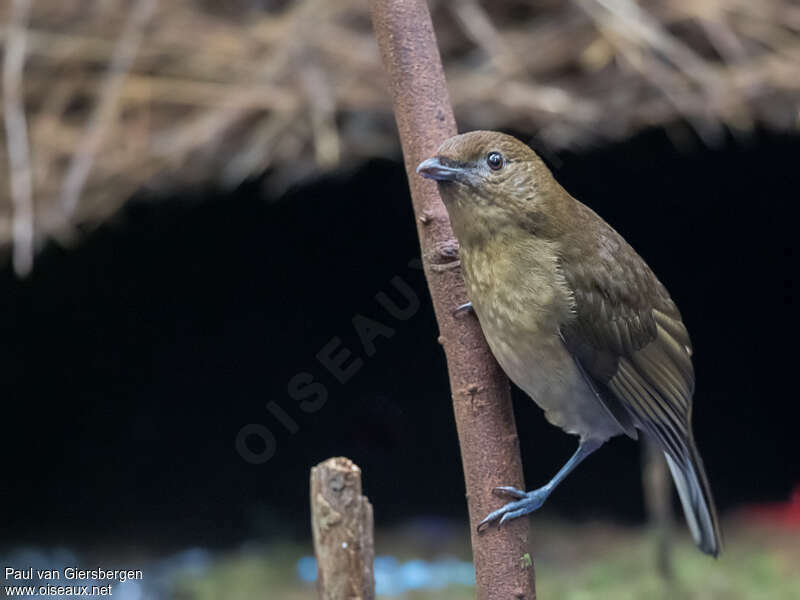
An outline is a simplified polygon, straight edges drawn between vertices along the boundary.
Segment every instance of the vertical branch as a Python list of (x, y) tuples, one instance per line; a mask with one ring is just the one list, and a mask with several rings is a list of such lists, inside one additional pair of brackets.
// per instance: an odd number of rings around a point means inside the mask
[(373, 535), (373, 509), (367, 498), (361, 495), (361, 470), (347, 458), (337, 457), (327, 460), (312, 468), (310, 485), (313, 541), (318, 568), (317, 588), (320, 600), (375, 600), (375, 587), (373, 571), (374, 548)]
[(23, 277), (29, 274), (33, 266), (34, 250), (34, 214), (32, 177), (24, 102), (23, 71), (25, 56), (26, 28), (32, 0), (13, 0), (10, 17), (8, 22), (2, 74), (4, 115), (9, 164), (10, 191), (13, 209), (13, 244), (12, 261), (14, 270), (18, 276)]
[(673, 546), (671, 501), (672, 497), (672, 479), (662, 450), (658, 444), (649, 438), (645, 438), (643, 445), (643, 484), (648, 523), (655, 536), (656, 550), (656, 564), (658, 572), (667, 582), (673, 578), (672, 551)]
[(478, 599), (534, 599), (534, 572), (528, 554), (529, 520), (515, 519), (500, 529), (492, 528), (479, 535), (476, 527), (483, 517), (499, 505), (491, 490), (498, 485), (524, 486), (521, 462), (508, 382), (489, 350), (476, 319), (470, 315), (455, 317), (452, 310), (466, 300), (458, 255), (458, 246), (452, 232), (446, 210), (439, 197), (435, 184), (416, 175), (417, 164), (434, 153), (442, 141), (457, 132), (428, 7), (424, 0), (370, 0), (371, 14), (389, 84), (416, 216), (424, 267), (446, 356), (465, 478)]

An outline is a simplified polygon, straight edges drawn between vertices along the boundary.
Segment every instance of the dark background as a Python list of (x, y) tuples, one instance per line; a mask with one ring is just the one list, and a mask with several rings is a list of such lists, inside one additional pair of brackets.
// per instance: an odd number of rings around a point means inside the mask
[[(32, 278), (16, 281), (7, 265), (0, 276), (0, 336), (2, 474), (0, 478), (0, 530), (6, 544), (153, 544), (165, 548), (187, 544), (229, 545), (246, 538), (308, 534), (307, 481), (309, 467), (332, 455), (347, 455), (361, 466), (379, 527), (424, 514), (466, 519), (461, 468), (443, 357), (422, 273), (407, 265), (419, 252), (404, 172), (398, 162), (374, 161), (355, 171), (296, 188), (278, 201), (263, 197), (261, 181), (252, 181), (232, 194), (192, 193), (170, 199), (137, 198), (113, 221), (86, 235), (80, 246), (67, 250), (51, 245), (40, 255)], [(696, 349), (695, 431), (723, 514), (751, 502), (785, 499), (800, 476), (797, 448), (795, 261), (799, 139), (762, 133), (712, 150), (696, 145), (678, 152), (662, 132), (650, 132), (621, 145), (585, 153), (546, 156), (563, 185), (617, 228), (652, 266), (681, 308)], [(643, 519), (638, 444), (618, 437), (589, 460), (559, 488), (543, 510), (569, 518), (611, 517), (632, 524)], [(575, 449), (575, 439), (548, 425), (535, 405), (517, 391), (515, 400), (528, 488), (543, 484)], [(234, 449), (238, 431), (249, 423), (264, 424), (276, 437), (275, 455), (263, 465), (248, 464)], [(335, 336), (365, 363), (349, 383), (341, 384), (315, 359), (318, 351)], [(373, 298), (381, 290), (401, 301), (389, 282), (396, 275), (410, 284), (422, 300), (420, 311), (404, 323), (391, 318)], [(328, 389), (327, 403), (315, 413), (304, 412), (286, 391), (290, 378), (305, 371)], [(391, 339), (378, 338), (373, 357), (367, 357), (351, 324), (360, 313), (395, 329)], [(297, 423), (292, 434), (266, 409), (271, 400)]]

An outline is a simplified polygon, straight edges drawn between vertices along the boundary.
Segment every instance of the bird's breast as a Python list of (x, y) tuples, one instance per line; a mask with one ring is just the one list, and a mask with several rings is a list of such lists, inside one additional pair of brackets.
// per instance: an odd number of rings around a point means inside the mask
[(544, 411), (549, 421), (569, 432), (585, 438), (605, 439), (619, 433), (619, 427), (609, 417), (594, 395), (559, 336), (560, 327), (573, 318), (571, 295), (559, 270), (555, 248), (548, 247), (546, 242), (534, 239), (521, 244), (499, 239), (477, 247), (461, 247), (461, 259), (467, 291), (492, 352), (510, 379), (530, 396)]
[(559, 270), (556, 248), (549, 242), (538, 240), (531, 236), (518, 240), (504, 236), (496, 236), (477, 245), (461, 246), (461, 258), (467, 291), (480, 318), (499, 335), (557, 336), (561, 324), (572, 318), (571, 295)]

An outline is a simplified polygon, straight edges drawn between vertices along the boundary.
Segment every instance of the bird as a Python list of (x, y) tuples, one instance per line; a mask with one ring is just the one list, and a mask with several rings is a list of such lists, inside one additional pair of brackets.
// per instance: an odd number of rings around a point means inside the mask
[(637, 440), (640, 432), (656, 441), (665, 455), (694, 542), (702, 552), (716, 557), (722, 549), (722, 538), (713, 496), (692, 431), (692, 406), (695, 381), (690, 337), (676, 304), (650, 268), (624, 238), (591, 209), (571, 196), (558, 182), (540, 157), (527, 145), (510, 135), (489, 131), (472, 131), (446, 139), (433, 156), (418, 164), (417, 174), (435, 181), (459, 245), (459, 256), (469, 302), (455, 309), (473, 311), (492, 352), (506, 375), (542, 409), (548, 422), (579, 438), (578, 449), (546, 485), (528, 492), (507, 485), (493, 491), (512, 500), (480, 521), (479, 530), (534, 512), (574, 468), (613, 436), (626, 435)]

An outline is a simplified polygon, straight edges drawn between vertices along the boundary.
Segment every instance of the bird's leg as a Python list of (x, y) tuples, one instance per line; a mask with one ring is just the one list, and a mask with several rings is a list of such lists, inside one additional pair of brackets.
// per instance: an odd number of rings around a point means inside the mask
[(577, 450), (561, 469), (545, 486), (529, 492), (525, 492), (509, 486), (498, 487), (494, 489), (495, 493), (513, 496), (516, 500), (508, 503), (499, 509), (492, 512), (477, 526), (479, 530), (484, 526), (500, 518), (498, 527), (508, 520), (530, 513), (540, 508), (550, 494), (572, 470), (576, 467), (588, 456), (601, 446), (603, 442), (592, 440), (581, 441)]
[(454, 309), (452, 314), (455, 317), (459, 315), (464, 312), (471, 312), (474, 310), (473, 307), (472, 302), (467, 302), (459, 306)]

